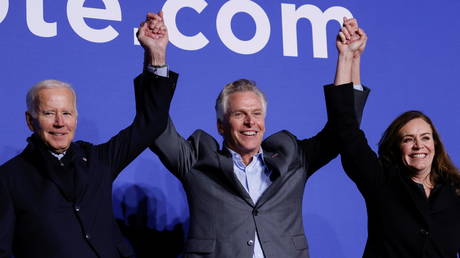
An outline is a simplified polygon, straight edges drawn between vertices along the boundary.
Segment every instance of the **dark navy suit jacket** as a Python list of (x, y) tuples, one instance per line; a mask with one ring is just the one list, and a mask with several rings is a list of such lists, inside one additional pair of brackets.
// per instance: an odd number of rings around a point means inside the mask
[(177, 79), (177, 74), (171, 73), (169, 78), (158, 78), (153, 74), (143, 73), (135, 79), (136, 116), (132, 124), (105, 143), (97, 145), (79, 141), (72, 144), (61, 162), (52, 156), (37, 136), (31, 137), (28, 145), (23, 152), (0, 167), (0, 257), (33, 258), (81, 258), (100, 257), (104, 258), (121, 257), (128, 257), (133, 255), (131, 248), (125, 243), (115, 222), (112, 210), (112, 182), (121, 171), (152, 142), (155, 137), (166, 128), (167, 116), (158, 115), (155, 111), (163, 109), (167, 114)]

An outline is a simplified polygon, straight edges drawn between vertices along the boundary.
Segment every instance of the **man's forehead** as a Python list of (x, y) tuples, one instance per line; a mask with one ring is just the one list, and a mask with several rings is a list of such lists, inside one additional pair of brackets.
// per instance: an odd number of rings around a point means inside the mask
[(62, 97), (65, 98), (69, 98), (74, 99), (74, 92), (68, 88), (64, 87), (55, 87), (51, 88), (43, 88), (38, 91), (38, 98), (42, 99), (45, 98), (58, 98)]
[(37, 96), (37, 105), (42, 106), (40, 105), (45, 105), (51, 103), (55, 103), (59, 102), (61, 104), (70, 105), (73, 107), (71, 108), (76, 108), (75, 97), (74, 93), (71, 89), (64, 87), (51, 87), (53, 88), (47, 87), (49, 88), (43, 88), (38, 91)]
[(251, 112), (256, 111), (260, 111), (264, 112), (264, 106), (262, 97), (252, 91), (240, 91), (242, 92), (237, 92), (230, 94), (227, 103), (227, 110), (226, 110), (228, 114), (233, 113), (239, 111), (246, 111)]
[(235, 92), (229, 95), (228, 101), (229, 105), (230, 103), (241, 102), (257, 102), (261, 104), (262, 104), (262, 97), (252, 91), (242, 91), (238, 92)]

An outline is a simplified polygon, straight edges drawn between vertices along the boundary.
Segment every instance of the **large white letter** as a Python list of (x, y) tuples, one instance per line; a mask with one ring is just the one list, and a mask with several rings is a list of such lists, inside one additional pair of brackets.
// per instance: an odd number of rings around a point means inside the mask
[(343, 7), (336, 6), (328, 8), (324, 13), (317, 7), (309, 4), (301, 6), (295, 11), (295, 4), (281, 4), (282, 10), (282, 20), (283, 42), (283, 52), (284, 56), (298, 56), (297, 37), (297, 21), (301, 18), (305, 18), (310, 21), (312, 28), (313, 54), (315, 58), (328, 58), (326, 26), (329, 20), (337, 20), (342, 26), (343, 18), (344, 17), (352, 18), (352, 15), (350, 11)]
[(83, 38), (91, 42), (102, 43), (110, 41), (118, 36), (118, 32), (110, 25), (102, 29), (95, 29), (88, 26), (83, 18), (89, 18), (114, 21), (121, 21), (121, 9), (118, 0), (102, 0), (106, 8), (106, 9), (91, 8), (83, 7), (85, 0), (68, 0), (67, 7), (67, 13), (70, 25), (77, 34)]
[(165, 2), (163, 7), (165, 23), (168, 29), (169, 37), (172, 44), (179, 48), (186, 50), (197, 50), (202, 48), (209, 43), (208, 39), (200, 32), (193, 36), (187, 36), (181, 33), (177, 27), (176, 22), (176, 17), (179, 10), (183, 8), (188, 7), (194, 9), (197, 13), (201, 13), (208, 3), (203, 0), (169, 0)]
[(9, 1), (7, 0), (0, 0), (0, 23), (4, 20), (8, 12), (9, 6)]
[[(230, 0), (223, 5), (219, 11), (216, 22), (217, 31), (223, 43), (231, 50), (237, 53), (244, 54), (253, 54), (258, 52), (266, 46), (270, 36), (270, 22), (264, 10), (257, 4), (249, 0)], [(238, 39), (234, 34), (231, 27), (231, 23), (233, 16), (239, 12), (243, 12), (249, 14), (255, 22), (256, 26), (256, 31), (252, 39), (246, 41)]]
[(57, 35), (57, 22), (47, 23), (44, 19), (44, 15), (43, 0), (26, 0), (26, 18), (28, 27), (31, 32), (36, 35), (42, 37), (52, 37)]

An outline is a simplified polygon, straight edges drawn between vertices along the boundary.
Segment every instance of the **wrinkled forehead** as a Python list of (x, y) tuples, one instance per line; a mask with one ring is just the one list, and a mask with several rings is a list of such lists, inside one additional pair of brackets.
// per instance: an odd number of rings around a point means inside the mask
[(228, 110), (227, 111), (238, 109), (246, 108), (255, 109), (261, 109), (265, 112), (264, 102), (262, 96), (261, 96), (256, 93), (252, 91), (239, 91), (233, 93), (228, 96), (227, 103)]
[(75, 101), (76, 97), (73, 91), (66, 87), (46, 87), (38, 90), (37, 95), (37, 103), (39, 106), (42, 105), (47, 104), (65, 106), (70, 106), (73, 108), (77, 107)]

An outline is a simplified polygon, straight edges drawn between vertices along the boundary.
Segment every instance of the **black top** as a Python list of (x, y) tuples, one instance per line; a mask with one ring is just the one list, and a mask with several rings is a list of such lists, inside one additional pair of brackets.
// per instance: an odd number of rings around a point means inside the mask
[(353, 114), (353, 94), (334, 90), (327, 101), (327, 105), (332, 118), (336, 118), (331, 123), (336, 132), (341, 149), (342, 164), (347, 174), (355, 183), (365, 199), (368, 216), (368, 238), (363, 257), (376, 258), (380, 257), (391, 258), (419, 258), (456, 257), (460, 248), (460, 199), (452, 185), (448, 182), (444, 181), (436, 187), (428, 198), (411, 179), (407, 177), (405, 172), (393, 164), (384, 165), (377, 155), (368, 145), (365, 135), (359, 128), (358, 123)]

